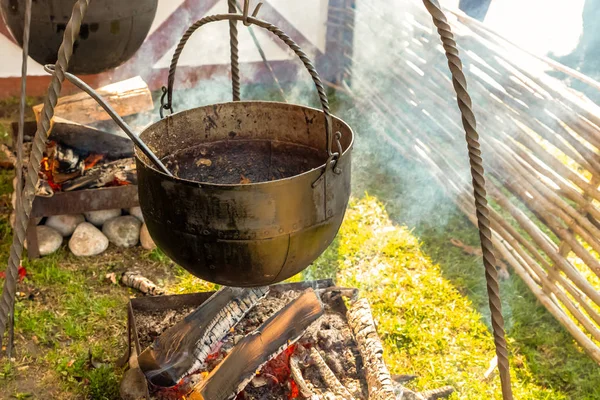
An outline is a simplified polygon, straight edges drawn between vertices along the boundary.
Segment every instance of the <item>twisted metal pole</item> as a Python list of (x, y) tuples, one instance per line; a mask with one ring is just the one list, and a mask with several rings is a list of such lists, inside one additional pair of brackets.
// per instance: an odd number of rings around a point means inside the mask
[[(238, 36), (237, 21), (232, 19), (233, 20), (229, 20), (230, 36), (230, 56), (231, 60), (232, 82), (233, 101), (240, 101), (240, 81), (239, 58)], [(232, 14), (236, 14), (236, 0), (228, 0), (228, 13)]]
[[(32, 7), (32, 0), (26, 0), (25, 4), (24, 25), (23, 36), (21, 82), (18, 128), (17, 140), (13, 147), (16, 147), (17, 157), (15, 168), (16, 172), (16, 183), (15, 190), (16, 200), (15, 204), (20, 204), (22, 196), (23, 162), (23, 150), (24, 122), (26, 103), (26, 89), (29, 46), (31, 21)], [(11, 359), (14, 340), (14, 301), (10, 310), (9, 323), (8, 342), (6, 348), (7, 358)]]
[(39, 125), (32, 143), (32, 147), (25, 185), (22, 194), (21, 202), (17, 204), (17, 213), (16, 220), (2, 295), (0, 302), (0, 349), (6, 327), (14, 305), (18, 272), (26, 233), (35, 193), (41, 161), (51, 127), (51, 120), (54, 115), (54, 109), (61, 91), (67, 68), (73, 52), (73, 46), (79, 34), (82, 21), (89, 5), (90, 0), (77, 0), (73, 8), (72, 14), (64, 33), (63, 41), (58, 52), (58, 58), (45, 101)]
[(465, 131), (472, 177), (479, 233), (483, 257), (492, 324), (502, 390), (504, 400), (513, 400), (511, 385), (508, 354), (504, 326), (496, 265), (496, 259), (494, 253), (485, 185), (484, 170), (479, 141), (479, 136), (476, 130), (476, 122), (472, 107), (471, 99), (467, 91), (466, 77), (462, 71), (462, 63), (459, 57), (459, 52), (450, 26), (442, 10), (438, 0), (423, 0), (424, 5), (431, 15), (440, 37), (446, 54), (454, 88), (456, 92), (458, 105), (462, 116), (462, 123)]

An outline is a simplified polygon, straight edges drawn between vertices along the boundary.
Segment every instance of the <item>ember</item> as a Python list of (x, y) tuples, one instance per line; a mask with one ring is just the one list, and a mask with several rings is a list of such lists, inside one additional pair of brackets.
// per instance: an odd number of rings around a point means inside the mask
[(61, 186), (54, 182), (54, 176), (53, 171), (55, 162), (47, 157), (41, 159), (40, 178), (45, 180), (53, 190), (57, 191), (60, 190)]
[(291, 355), (293, 354), (296, 348), (296, 345), (291, 345), (278, 356), (266, 364), (262, 371), (263, 374), (269, 374), (276, 378), (276, 380), (280, 383), (286, 382), (289, 378), (291, 373), (289, 364)]
[(102, 154), (91, 153), (84, 161), (84, 165), (85, 165), (84, 169), (87, 170), (93, 167), (99, 162), (105, 158)]

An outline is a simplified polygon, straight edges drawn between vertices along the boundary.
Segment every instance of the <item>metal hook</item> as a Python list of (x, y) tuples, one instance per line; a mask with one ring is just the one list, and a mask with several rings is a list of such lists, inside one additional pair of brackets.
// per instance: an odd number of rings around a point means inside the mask
[(336, 142), (338, 151), (337, 153), (339, 156), (335, 159), (335, 163), (333, 168), (333, 172), (336, 174), (341, 174), (341, 170), (337, 165), (339, 161), (339, 157), (343, 154), (343, 149), (340, 140), (342, 136), (341, 132), (337, 131), (335, 135)]
[(165, 98), (168, 92), (166, 87), (162, 86), (162, 91), (163, 93), (160, 99), (160, 101), (161, 105), (159, 109), (160, 119), (164, 118), (164, 110), (168, 110), (172, 113), (174, 112), (170, 103), (165, 103)]
[[(250, 4), (250, 0), (244, 0), (243, 15), (243, 24), (246, 26), (250, 26), (251, 24), (248, 20)], [(252, 14), (252, 18), (256, 18), (259, 11), (263, 4), (262, 2), (259, 2), (255, 8)]]

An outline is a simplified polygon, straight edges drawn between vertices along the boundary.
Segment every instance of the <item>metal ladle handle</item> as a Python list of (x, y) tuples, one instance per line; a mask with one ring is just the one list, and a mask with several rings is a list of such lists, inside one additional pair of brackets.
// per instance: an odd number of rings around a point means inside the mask
[[(303, 63), (310, 74), (316, 87), (318, 93), (325, 119), (325, 124), (327, 144), (327, 151), (329, 158), (327, 164), (328, 166), (333, 159), (341, 157), (341, 151), (333, 152), (332, 116), (330, 112), (328, 99), (322, 82), (316, 69), (311, 61), (297, 43), (286, 34), (278, 27), (260, 19), (256, 18), (257, 9), (252, 16), (247, 16), (247, 6), (243, 15), (237, 14), (219, 14), (202, 18), (189, 27), (180, 40), (172, 59), (170, 66), (168, 81), (168, 87), (164, 95), (167, 95), (167, 103), (160, 106), (163, 108), (173, 112), (173, 106), (172, 102), (175, 74), (179, 58), (187, 42), (193, 33), (202, 26), (212, 22), (227, 20), (232, 21), (241, 21), (247, 26), (254, 24), (273, 33), (293, 50)], [(338, 150), (342, 146), (338, 145)], [(337, 174), (336, 168), (333, 169)]]
[[(144, 153), (160, 171), (170, 176), (174, 176), (172, 174), (152, 151), (148, 147), (142, 140), (125, 122), (113, 108), (92, 88), (74, 75), (64, 71), (65, 78), (74, 85), (92, 97), (107, 113), (115, 122), (127, 135), (138, 149)], [(45, 71), (52, 74), (55, 67), (52, 63), (44, 66)]]

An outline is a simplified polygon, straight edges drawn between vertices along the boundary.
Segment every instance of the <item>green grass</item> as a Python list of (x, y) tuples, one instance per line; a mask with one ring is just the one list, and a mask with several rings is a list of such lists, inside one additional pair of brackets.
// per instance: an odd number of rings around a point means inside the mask
[[(500, 399), (499, 378), (486, 382), (481, 379), (495, 353), (487, 321), (487, 309), (482, 267), (478, 259), (464, 256), (459, 250), (447, 245), (447, 237), (440, 236), (437, 229), (423, 229), (420, 239), (407, 227), (396, 225), (376, 198), (370, 196), (353, 201), (336, 242), (305, 274), (319, 277), (319, 264), (337, 265), (337, 284), (358, 287), (371, 303), (385, 347), (386, 360), (393, 373), (420, 375), (413, 386), (420, 391), (450, 384), (457, 389), (454, 399)], [(502, 285), (506, 306), (514, 392), (518, 399), (600, 399), (600, 370), (574, 343), (572, 339), (535, 300), (518, 278), (513, 277)], [(468, 243), (476, 243), (474, 232), (459, 215), (453, 215), (448, 222), (455, 228), (454, 236)]]

